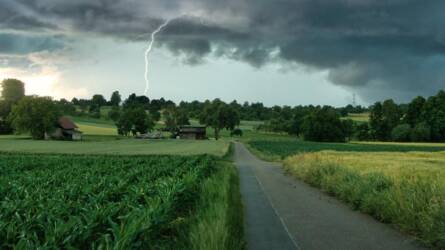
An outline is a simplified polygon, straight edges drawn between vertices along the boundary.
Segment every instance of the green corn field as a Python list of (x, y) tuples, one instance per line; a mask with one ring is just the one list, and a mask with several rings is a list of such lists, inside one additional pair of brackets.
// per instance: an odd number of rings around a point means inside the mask
[(84, 156), (17, 154), (1, 154), (0, 159), (0, 249), (54, 249), (59, 248), (70, 249), (177, 249), (181, 230), (199, 198), (200, 183), (214, 171), (215, 159), (209, 156)]

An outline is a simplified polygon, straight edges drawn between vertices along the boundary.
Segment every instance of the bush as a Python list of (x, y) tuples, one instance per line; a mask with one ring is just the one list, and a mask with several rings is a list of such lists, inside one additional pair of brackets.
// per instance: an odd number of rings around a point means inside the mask
[(397, 126), (391, 131), (391, 136), (392, 140), (399, 142), (408, 142), (410, 141), (411, 133), (411, 128), (409, 124), (401, 124)]

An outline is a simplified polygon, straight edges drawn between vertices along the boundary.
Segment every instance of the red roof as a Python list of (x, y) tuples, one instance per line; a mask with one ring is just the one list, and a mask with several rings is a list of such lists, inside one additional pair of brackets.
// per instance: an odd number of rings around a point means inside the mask
[(70, 119), (66, 117), (60, 117), (58, 121), (58, 123), (61, 128), (69, 130), (70, 129), (76, 129), (78, 128), (71, 119)]

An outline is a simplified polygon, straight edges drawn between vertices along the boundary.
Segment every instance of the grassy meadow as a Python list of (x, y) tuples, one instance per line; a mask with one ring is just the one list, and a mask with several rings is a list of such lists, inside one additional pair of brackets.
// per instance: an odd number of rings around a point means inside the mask
[(158, 154), (179, 155), (188, 155), (209, 154), (219, 156), (224, 155), (227, 150), (229, 143), (227, 140), (206, 140), (202, 141), (184, 140), (139, 140), (130, 138), (108, 137), (86, 137), (85, 141), (74, 142), (70, 141), (37, 141), (24, 137), (0, 136), (0, 152), (44, 153), (69, 154), (87, 154), (128, 155), (154, 155)]
[(355, 209), (365, 212), (384, 222), (394, 224), (403, 231), (410, 233), (428, 245), (438, 249), (445, 249), (445, 152), (354, 152), (320, 151), (322, 152), (303, 153), (287, 158), (284, 162), (285, 168), (289, 173), (335, 196), (349, 204)]

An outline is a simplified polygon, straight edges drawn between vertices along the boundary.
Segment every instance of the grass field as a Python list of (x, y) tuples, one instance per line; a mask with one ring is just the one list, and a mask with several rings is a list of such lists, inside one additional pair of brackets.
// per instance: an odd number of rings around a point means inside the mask
[(303, 153), (285, 159), (285, 169), (293, 175), (338, 197), (349, 204), (354, 208), (370, 214), (383, 222), (395, 224), (403, 231), (413, 234), (428, 245), (438, 249), (445, 249), (445, 152), (351, 152), (321, 151), (323, 152)]
[(310, 152), (314, 152), (328, 150), (346, 152), (410, 152), (414, 151), (429, 152), (445, 151), (445, 144), (427, 143), (392, 143), (370, 142), (333, 143), (324, 143), (310, 142), (294, 139), (283, 139), (285, 140), (277, 139), (271, 140), (259, 139), (255, 139), (248, 142), (249, 145), (255, 153), (259, 154), (263, 158), (274, 160), (280, 160), (297, 153)]
[(180, 155), (186, 155), (209, 154), (218, 156), (222, 156), (226, 153), (229, 143), (227, 140), (220, 140), (216, 141), (212, 140), (197, 141), (191, 140), (148, 140), (126, 139), (120, 139), (116, 137), (93, 137), (90, 141), (87, 136), (85, 141), (78, 142), (66, 141), (37, 141), (24, 137), (0, 136), (0, 152), (14, 152), (37, 153), (77, 154), (82, 154), (135, 155), (150, 155), (157, 154)]
[(236, 171), (230, 164), (221, 162), (209, 156), (88, 156), (14, 154), (0, 154), (0, 249), (54, 249), (58, 248), (71, 249), (219, 249), (229, 245), (231, 249), (241, 249), (243, 245), (242, 236), (242, 220)]
[(369, 120), (369, 118), (370, 114), (368, 113), (360, 113), (358, 114), (349, 114), (346, 118), (346, 119), (350, 119), (356, 122), (368, 122)]
[(72, 117), (73, 120), (79, 128), (79, 130), (83, 132), (86, 135), (117, 135), (117, 129), (115, 125), (112, 121), (99, 119), (90, 118), (76, 117)]

